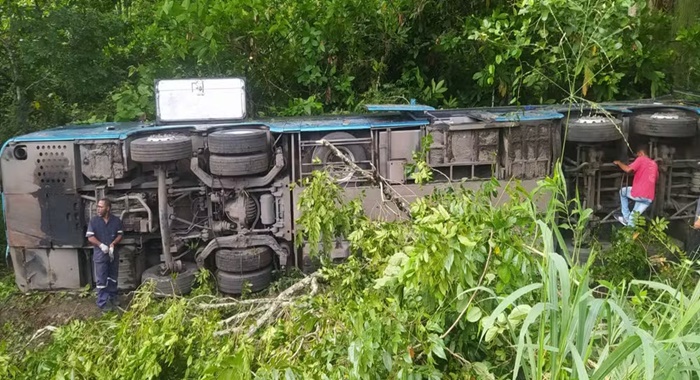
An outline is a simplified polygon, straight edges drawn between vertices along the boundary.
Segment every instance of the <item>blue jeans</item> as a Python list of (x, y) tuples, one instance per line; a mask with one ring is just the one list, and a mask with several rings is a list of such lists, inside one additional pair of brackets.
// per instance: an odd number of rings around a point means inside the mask
[(631, 200), (635, 201), (634, 207), (632, 211), (640, 215), (652, 204), (652, 200), (646, 198), (638, 197), (634, 197), (631, 195), (632, 187), (624, 187), (620, 190), (621, 210), (623, 218), (627, 221), (628, 225), (633, 226), (633, 222), (629, 208), (629, 201)]

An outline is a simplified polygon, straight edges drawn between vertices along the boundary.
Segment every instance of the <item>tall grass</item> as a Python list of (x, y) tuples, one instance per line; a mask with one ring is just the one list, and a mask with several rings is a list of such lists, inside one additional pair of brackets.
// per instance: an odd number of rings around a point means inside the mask
[[(598, 252), (593, 252), (584, 265), (569, 267), (565, 258), (570, 257), (565, 244), (560, 244), (563, 255), (555, 251), (555, 241), (562, 240), (559, 228), (578, 229), (570, 224), (557, 225), (556, 215), (563, 210), (564, 202), (554, 200), (543, 217), (533, 215), (541, 232), (541, 248), (529, 247), (532, 253), (544, 257), (539, 263), (541, 281), (521, 288), (502, 300), (489, 316), (482, 321), (484, 335), (495, 321), (508, 310), (527, 310), (520, 320), (510, 320), (508, 335), (517, 352), (513, 365), (512, 378), (541, 379), (700, 379), (700, 282), (686, 295), (680, 283), (675, 286), (662, 282), (637, 280), (617, 286), (611, 284), (592, 287), (590, 269)], [(550, 185), (556, 196), (561, 196), (562, 185), (558, 171)], [(680, 278), (693, 274), (692, 263), (686, 262), (678, 268), (683, 272)], [(534, 295), (536, 302), (531, 305), (517, 303), (526, 295)], [(576, 215), (590, 215), (579, 208)], [(579, 228), (585, 220), (578, 219)]]

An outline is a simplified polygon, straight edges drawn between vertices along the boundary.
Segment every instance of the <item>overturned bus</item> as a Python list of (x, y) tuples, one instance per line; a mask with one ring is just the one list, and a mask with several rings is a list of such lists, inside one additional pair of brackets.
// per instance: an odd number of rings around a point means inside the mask
[[(290, 185), (320, 169), (331, 171), (335, 179), (343, 183), (349, 198), (365, 192), (364, 205), (368, 215), (381, 218), (381, 192), (345, 166), (321, 140), (328, 141), (360, 168), (374, 168), (409, 199), (455, 180), (476, 187), (493, 177), (520, 180), (525, 188), (533, 188), (538, 180), (550, 174), (555, 160), (562, 157), (570, 195), (578, 191), (584, 206), (594, 209), (592, 224), (612, 223), (612, 213), (619, 209), (618, 189), (629, 179), (611, 161), (629, 159), (629, 144), (646, 142), (660, 169), (656, 199), (650, 212), (679, 222), (682, 239), (688, 239), (688, 221), (693, 219), (700, 188), (700, 152), (698, 142), (698, 107), (675, 102), (644, 101), (603, 105), (599, 108), (551, 106), (438, 110), (422, 105), (369, 105), (363, 115), (254, 120), (246, 117), (245, 81), (237, 78), (160, 80), (156, 82), (157, 120), (153, 123), (107, 123), (63, 126), (15, 137), (5, 142), (1, 152), (2, 197), (7, 239), (7, 257), (12, 263), (17, 285), (21, 291), (75, 289), (94, 283), (92, 248), (84, 236), (98, 200), (105, 196), (112, 201), (112, 213), (123, 219), (124, 237), (120, 243), (119, 286), (122, 290), (133, 289), (146, 280), (156, 280), (158, 292), (185, 293), (190, 289), (195, 272), (200, 268), (214, 269), (220, 291), (239, 295), (245, 285), (255, 292), (270, 285), (273, 268), (304, 267), (308, 262), (307, 248), (294, 249), (296, 206), (302, 188)], [(432, 136), (427, 161), (439, 173), (428, 187), (412, 184), (405, 171), (426, 135)], [(331, 254), (336, 258), (348, 256), (348, 245), (339, 243)]]

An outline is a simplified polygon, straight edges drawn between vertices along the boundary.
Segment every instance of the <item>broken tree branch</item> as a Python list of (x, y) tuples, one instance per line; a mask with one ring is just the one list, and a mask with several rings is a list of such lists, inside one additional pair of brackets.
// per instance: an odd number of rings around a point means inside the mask
[[(247, 300), (222, 304), (214, 304), (200, 305), (204, 308), (211, 308), (227, 306), (238, 306), (244, 303), (259, 305), (250, 310), (236, 314), (218, 323), (221, 325), (225, 325), (235, 321), (240, 322), (247, 318), (263, 313), (247, 331), (248, 336), (254, 335), (259, 329), (273, 321), (276, 318), (289, 306), (293, 304), (296, 297), (304, 290), (308, 288), (311, 296), (315, 295), (319, 292), (318, 278), (321, 276), (319, 272), (315, 272), (299, 281), (283, 291), (277, 297), (271, 298), (265, 298), (254, 300)], [(243, 326), (237, 326), (214, 332), (214, 336), (220, 336), (232, 333), (239, 333), (243, 331)]]
[(25, 348), (33, 341), (47, 333), (51, 333), (56, 331), (58, 328), (52, 325), (48, 325), (36, 331), (25, 345)]
[(292, 301), (278, 301), (271, 305), (265, 314), (258, 319), (254, 325), (250, 327), (247, 333), (248, 337), (252, 337), (260, 328), (272, 321), (277, 314), (284, 308), (292, 304)]
[(200, 309), (210, 309), (225, 308), (255, 304), (265, 303), (266, 302), (270, 302), (274, 300), (274, 298), (258, 298), (256, 299), (240, 300), (228, 299), (232, 302), (217, 303), (209, 304), (204, 304), (196, 305)]
[(218, 322), (219, 325), (225, 325), (229, 324), (233, 322), (239, 321), (258, 314), (265, 310), (265, 309), (264, 305), (263, 307), (257, 307), (251, 310), (239, 313), (232, 316), (224, 320)]
[[(331, 143), (327, 140), (321, 138), (317, 143), (329, 148), (333, 154), (339, 158), (352, 169), (363, 177), (370, 181), (372, 184), (380, 187), (385, 198), (392, 201), (397, 207), (401, 211), (407, 215), (410, 215), (410, 203), (397, 191), (392, 187), (388, 180), (380, 175), (377, 170), (368, 170), (361, 168), (353, 162)], [(381, 183), (384, 186), (380, 186)]]

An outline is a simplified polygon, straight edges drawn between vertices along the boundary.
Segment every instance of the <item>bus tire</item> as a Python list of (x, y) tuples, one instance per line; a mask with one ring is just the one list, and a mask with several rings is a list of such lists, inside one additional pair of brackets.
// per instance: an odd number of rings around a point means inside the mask
[[(328, 147), (324, 146), (318, 146), (313, 150), (312, 157), (312, 162), (318, 159), (323, 166), (327, 168), (337, 165), (345, 165), (340, 159), (336, 157), (332, 150)], [(336, 148), (348, 158), (351, 162), (367, 161), (367, 153), (361, 145), (357, 144), (348, 144), (346, 145), (336, 145)], [(330, 170), (331, 176), (339, 182), (347, 182), (353, 177), (353, 171), (349, 168), (343, 168), (339, 170)], [(354, 140), (356, 137), (346, 132), (333, 132), (321, 137), (331, 143), (335, 140)]]
[(235, 129), (213, 132), (208, 137), (208, 145), (210, 153), (217, 154), (232, 154), (236, 155), (269, 151), (267, 130), (251, 129)]
[(622, 138), (622, 121), (618, 119), (614, 119), (610, 120), (606, 118), (593, 116), (595, 117), (584, 117), (574, 121), (569, 121), (566, 133), (566, 141), (572, 142), (587, 143), (609, 142), (618, 140)]
[(248, 282), (250, 291), (255, 292), (263, 290), (269, 286), (272, 280), (272, 266), (267, 267), (256, 271), (241, 274), (228, 272), (219, 270), (216, 271), (216, 277), (219, 290), (223, 293), (237, 295), (241, 294), (246, 283)]
[(656, 113), (650, 114), (640, 115), (634, 118), (633, 125), (634, 132), (640, 135), (655, 137), (679, 138), (688, 137), (693, 137), (697, 134), (698, 123), (697, 119), (693, 117), (670, 113)]
[(210, 155), (209, 164), (211, 173), (220, 176), (239, 176), (250, 175), (265, 172), (269, 169), (270, 160), (267, 152), (260, 153), (242, 156), (230, 156)]
[(189, 137), (184, 135), (172, 134), (162, 134), (160, 135), (153, 135), (137, 139), (130, 143), (130, 154), (133, 161), (144, 163), (162, 163), (176, 161), (192, 157), (192, 143)]
[(188, 294), (192, 288), (198, 268), (196, 263), (186, 262), (182, 262), (183, 272), (177, 273), (174, 280), (172, 275), (160, 275), (160, 265), (153, 266), (145, 270), (142, 275), (141, 283), (144, 284), (150, 281), (155, 283), (154, 293), (160, 296), (181, 295)]
[(237, 273), (254, 271), (269, 266), (272, 262), (272, 250), (266, 246), (255, 247), (242, 249), (220, 249), (216, 252), (215, 257), (216, 267), (221, 271)]

